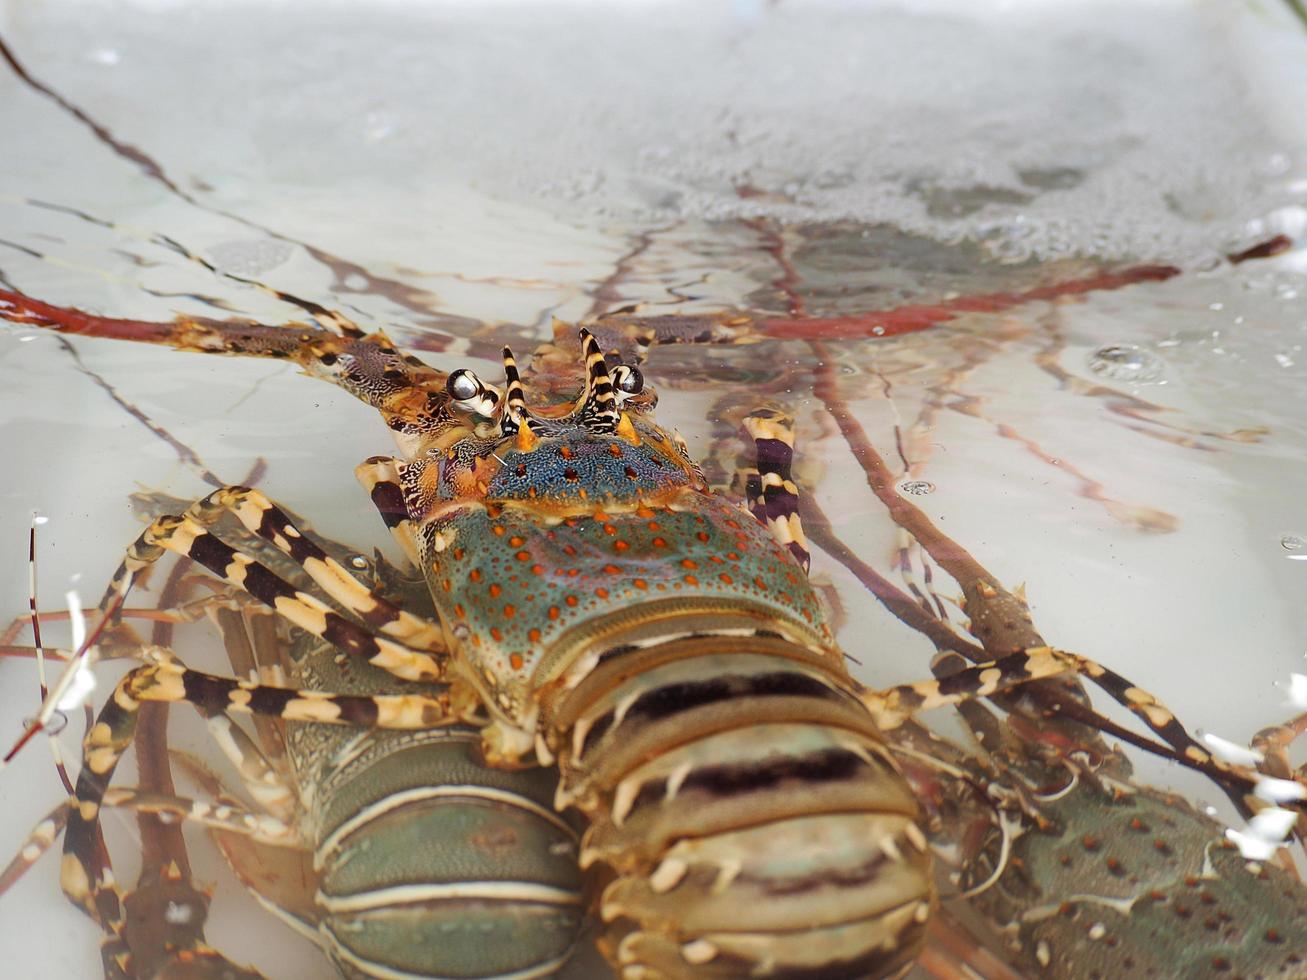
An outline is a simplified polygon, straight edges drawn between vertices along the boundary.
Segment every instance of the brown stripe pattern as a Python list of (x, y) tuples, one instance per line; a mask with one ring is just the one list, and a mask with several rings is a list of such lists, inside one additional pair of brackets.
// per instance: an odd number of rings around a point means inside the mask
[(557, 738), (562, 779), (560, 803), (575, 803), (590, 820), (580, 856), (584, 868), (606, 865), (614, 877), (600, 898), (607, 956), (629, 977), (748, 976), (834, 978), (896, 975), (913, 963), (935, 902), (926, 840), (915, 823), (918, 809), (869, 715), (821, 655), (775, 634), (726, 635), (725, 627), (746, 625), (723, 618), (723, 630), (710, 635), (687, 634), (668, 623), (668, 640), (610, 652), (569, 692), (549, 707), (547, 722)]

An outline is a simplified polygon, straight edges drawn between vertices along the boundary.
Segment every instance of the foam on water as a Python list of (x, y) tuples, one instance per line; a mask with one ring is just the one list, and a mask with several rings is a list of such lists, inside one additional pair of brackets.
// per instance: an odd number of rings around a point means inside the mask
[[(138, 3), (149, 20), (115, 42), (111, 59), (97, 40), (42, 53), (41, 63), (87, 62), (136, 91), (148, 90), (162, 68), (193, 79), (184, 95), (211, 135), (190, 142), (196, 160), (172, 159), (194, 171), (219, 134), (245, 133), (222, 148), (233, 160), (231, 179), (290, 179), (313, 174), (324, 154), (362, 180), (425, 188), (437, 213), (448, 206), (447, 189), (467, 182), (498, 198), (546, 205), (573, 222), (769, 216), (785, 219), (884, 222), (939, 239), (978, 239), (1003, 257), (1133, 256), (1195, 264), (1257, 236), (1301, 232), (1307, 218), (1307, 153), (1294, 107), (1307, 103), (1307, 40), (1281, 4), (1141, 2), (897, 3), (705, 3), (684, 0), (659, 5), (398, 3), (325, 8), (317, 25), (260, 15), (255, 5)], [(159, 145), (151, 129), (176, 124), (173, 113), (157, 112), (132, 124), (144, 145)], [(384, 51), (365, 87), (352, 70), (357, 52)], [(321, 141), (322, 113), (328, 108), (338, 122), (328, 146)], [(63, 11), (85, 22), (108, 14), (70, 4)], [(225, 52), (218, 64), (204, 54), (211, 47)], [(238, 118), (258, 107), (258, 125)], [(400, 17), (415, 29), (393, 30)]]

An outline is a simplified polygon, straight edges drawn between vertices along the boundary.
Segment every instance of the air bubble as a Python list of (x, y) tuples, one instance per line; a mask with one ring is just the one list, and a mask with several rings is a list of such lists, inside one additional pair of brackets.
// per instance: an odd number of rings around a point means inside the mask
[(1119, 343), (1102, 345), (1090, 355), (1088, 362), (1090, 369), (1096, 373), (1113, 380), (1137, 383), (1147, 383), (1159, 380), (1163, 373), (1163, 363), (1158, 357), (1134, 344)]
[(256, 277), (278, 267), (290, 259), (294, 251), (293, 247), (287, 243), (260, 239), (242, 239), (226, 241), (216, 244), (207, 250), (209, 258), (224, 272), (250, 277)]
[(370, 561), (364, 555), (356, 554), (349, 557), (349, 562), (352, 567), (357, 570), (367, 570), (370, 566)]
[[(54, 737), (58, 735), (68, 726), (68, 716), (62, 710), (55, 710), (44, 724), (43, 731), (48, 737)], [(25, 731), (38, 724), (38, 719), (34, 717), (28, 717), (23, 719), (22, 724)]]
[(1307, 560), (1307, 538), (1297, 534), (1286, 534), (1280, 540), (1281, 547), (1290, 554), (1285, 557), (1295, 560)]
[(932, 493), (936, 488), (933, 483), (923, 480), (909, 480), (899, 484), (898, 489), (901, 493), (917, 496), (923, 496)]

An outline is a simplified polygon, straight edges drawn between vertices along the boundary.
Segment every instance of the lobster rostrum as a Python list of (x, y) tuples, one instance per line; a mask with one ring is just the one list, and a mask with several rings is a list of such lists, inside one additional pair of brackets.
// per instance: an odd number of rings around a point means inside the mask
[[(251, 713), (370, 729), (432, 729), (467, 721), (481, 726), (485, 758), (495, 765), (558, 764), (558, 805), (577, 807), (588, 821), (580, 862), (601, 879), (606, 954), (628, 976), (893, 976), (908, 969), (920, 949), (935, 901), (929, 854), (914, 799), (881, 737), (920, 711), (1072, 672), (1096, 682), (1167, 742), (1180, 760), (1234, 785), (1252, 788), (1257, 777), (1211, 758), (1153, 697), (1095, 661), (1037, 645), (932, 681), (870, 691), (851, 679), (805, 573), (807, 554), (789, 473), (794, 424), (779, 412), (759, 411), (745, 420), (758, 457), (746, 484), (747, 508), (711, 490), (680, 440), (653, 421), (654, 397), (633, 365), (609, 365), (595, 338), (582, 330), (585, 379), (581, 393), (530, 409), (512, 354), (504, 350), (505, 388), (498, 391), (464, 370), (445, 375), (336, 314), (300, 300), (319, 326), (286, 328), (186, 318), (167, 324), (106, 320), (0, 292), (0, 315), (17, 322), (166, 344), (192, 351), (287, 358), (378, 408), (397, 437), (402, 457), (369, 459), (357, 474), (428, 582), (437, 619), (419, 617), (374, 592), (301, 532), (270, 500), (244, 487), (219, 489), (178, 517), (157, 519), (133, 545), (106, 596), (106, 608), (121, 599), (137, 574), (168, 550), (188, 555), (321, 640), (414, 684), (399, 693), (304, 691), (198, 673), (163, 655), (125, 677), (90, 735), (65, 845), (64, 890), (90, 910), (103, 891), (90, 838), (108, 777), (127, 743), (127, 720), (143, 700), (191, 701), (207, 712)], [(294, 561), (332, 602), (326, 604), (217, 538), (208, 530), (224, 512)]]

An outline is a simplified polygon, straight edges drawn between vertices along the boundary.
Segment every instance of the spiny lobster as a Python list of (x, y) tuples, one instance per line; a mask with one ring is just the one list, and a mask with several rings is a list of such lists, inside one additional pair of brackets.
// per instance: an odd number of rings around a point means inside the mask
[[(244, 713), (369, 729), (426, 730), (462, 723), (480, 726), (486, 761), (508, 768), (535, 760), (559, 767), (558, 806), (575, 806), (587, 820), (580, 861), (607, 881), (599, 903), (606, 955), (627, 976), (894, 976), (908, 969), (919, 952), (936, 902), (930, 856), (915, 800), (882, 737), (924, 708), (955, 704), (1070, 673), (1095, 681), (1167, 742), (1174, 756), (1236, 790), (1251, 790), (1257, 775), (1212, 758), (1153, 697), (1094, 661), (1039, 645), (931, 681), (871, 691), (850, 678), (806, 575), (807, 553), (789, 470), (794, 426), (780, 412), (758, 411), (746, 421), (758, 458), (747, 482), (747, 510), (711, 490), (681, 441), (653, 421), (656, 399), (633, 364), (611, 364), (593, 335), (583, 329), (584, 388), (570, 397), (556, 378), (553, 404), (531, 409), (511, 351), (503, 350), (506, 385), (498, 390), (464, 370), (445, 375), (317, 304), (305, 304), (317, 326), (285, 328), (184, 318), (171, 325), (105, 320), (0, 292), (0, 315), (21, 323), (164, 343), (186, 350), (286, 358), (377, 408), (395, 434), (403, 458), (371, 458), (358, 475), (428, 582), (438, 619), (424, 620), (368, 589), (261, 494), (240, 486), (216, 491), (179, 516), (156, 520), (132, 547), (106, 595), (105, 609), (116, 608), (138, 574), (168, 550), (186, 555), (337, 649), (416, 685), (401, 694), (304, 691), (198, 673), (163, 654), (124, 677), (89, 736), (65, 842), (64, 886), (71, 898), (102, 919), (106, 880), (93, 843), (100, 802), (142, 701), (190, 701), (207, 714)], [(211, 525), (226, 513), (295, 562), (346, 616), (210, 533)]]

